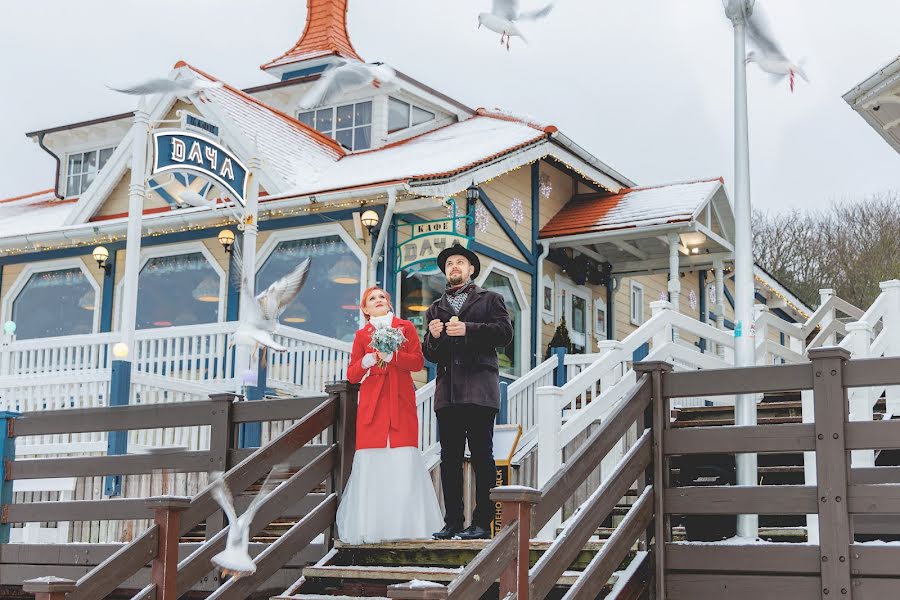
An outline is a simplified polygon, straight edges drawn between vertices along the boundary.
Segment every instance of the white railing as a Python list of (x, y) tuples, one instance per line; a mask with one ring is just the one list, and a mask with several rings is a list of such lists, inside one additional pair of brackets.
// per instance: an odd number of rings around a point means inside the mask
[(283, 326), (279, 326), (274, 337), (276, 342), (287, 347), (287, 351), (280, 353), (268, 352), (267, 379), (275, 387), (280, 383), (288, 383), (309, 391), (322, 391), (327, 383), (345, 379), (352, 343), (343, 342), (312, 333)]
[(416, 404), (419, 423), (419, 447), (422, 452), (426, 467), (429, 471), (438, 465), (440, 458), (440, 450), (438, 436), (437, 417), (434, 409), (435, 395), (435, 379), (418, 388), (416, 392)]
[(108, 350), (119, 338), (118, 334), (104, 333), (35, 339), (7, 342), (0, 347), (0, 376), (15, 375), (28, 375), (100, 369), (108, 368), (111, 355)]
[(135, 333), (135, 348), (132, 363), (132, 370), (171, 378), (198, 381), (222, 380), (232, 376), (232, 352), (228, 347), (228, 336), (236, 330), (237, 322), (220, 323), (142, 330)]
[(536, 441), (536, 428), (538, 416), (538, 409), (537, 404), (538, 396), (537, 392), (539, 388), (552, 385), (554, 380), (554, 371), (559, 362), (557, 356), (552, 356), (507, 386), (507, 423), (522, 425), (522, 435), (518, 444), (516, 454), (519, 455), (530, 450)]

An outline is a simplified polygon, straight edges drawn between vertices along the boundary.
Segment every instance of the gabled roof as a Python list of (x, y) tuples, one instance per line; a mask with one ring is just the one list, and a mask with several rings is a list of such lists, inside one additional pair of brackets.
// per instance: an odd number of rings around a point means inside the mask
[(347, 31), (346, 17), (348, 0), (307, 0), (307, 21), (303, 32), (297, 43), (285, 53), (260, 67), (265, 70), (311, 59), (334, 55), (358, 60), (362, 60), (353, 47)]
[(869, 77), (843, 96), (844, 100), (880, 135), (900, 154), (900, 55), (898, 57)]
[(707, 180), (638, 188), (626, 188), (615, 194), (589, 194), (575, 197), (554, 216), (540, 231), (540, 238), (568, 236), (691, 221), (699, 211), (721, 187), (724, 182), (719, 178)]

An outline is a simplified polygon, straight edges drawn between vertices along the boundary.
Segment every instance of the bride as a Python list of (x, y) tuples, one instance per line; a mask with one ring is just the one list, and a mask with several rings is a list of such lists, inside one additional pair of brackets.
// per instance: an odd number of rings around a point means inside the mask
[[(389, 295), (377, 286), (364, 291), (360, 306), (368, 322), (355, 336), (347, 376), (351, 383), (361, 383), (356, 430), (356, 448), (350, 477), (337, 512), (338, 537), (344, 542), (353, 545), (405, 539), (431, 539), (431, 533), (442, 526), (442, 518), (433, 484), (426, 471), (418, 443), (418, 422), (414, 385), (411, 374), (424, 368), (424, 359), (417, 333), (412, 323), (394, 316)], [(383, 354), (370, 348), (373, 331), (391, 326), (402, 331), (406, 340), (395, 353)]]

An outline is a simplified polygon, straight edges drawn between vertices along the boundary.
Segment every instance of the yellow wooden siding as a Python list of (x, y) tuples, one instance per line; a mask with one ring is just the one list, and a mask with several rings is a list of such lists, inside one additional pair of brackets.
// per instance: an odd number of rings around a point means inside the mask
[(540, 174), (548, 177), (552, 188), (549, 197), (539, 196), (539, 227), (541, 228), (566, 205), (572, 197), (575, 184), (573, 180), (569, 175), (554, 167), (545, 163), (540, 163)]

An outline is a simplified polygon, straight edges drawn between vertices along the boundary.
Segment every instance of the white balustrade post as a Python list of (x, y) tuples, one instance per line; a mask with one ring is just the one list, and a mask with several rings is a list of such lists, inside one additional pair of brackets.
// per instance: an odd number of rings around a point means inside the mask
[[(768, 340), (768, 326), (764, 316), (768, 314), (769, 310), (767, 306), (762, 304), (754, 304), (754, 318), (756, 353), (756, 364), (761, 365), (773, 364), (774, 358), (766, 350), (766, 343)], [(758, 350), (762, 345), (762, 353)]]
[[(882, 322), (888, 338), (888, 343), (884, 353), (884, 357), (895, 357), (900, 356), (900, 280), (895, 279), (879, 283), (883, 294), (887, 296), (886, 308)], [(885, 389), (887, 412), (892, 415), (900, 416), (900, 386), (890, 386)]]
[[(247, 162), (247, 195), (245, 199), (243, 231), (241, 250), (242, 260), (241, 271), (244, 277), (242, 284), (246, 283), (250, 289), (251, 295), (240, 294), (238, 321), (248, 314), (249, 307), (245, 306), (248, 297), (255, 295), (257, 241), (258, 231), (258, 214), (259, 172), (261, 168), (261, 162), (254, 147), (254, 154)], [(243, 395), (243, 375), (248, 369), (257, 373), (258, 366), (250, 363), (250, 353), (251, 349), (247, 346), (237, 345), (235, 351), (236, 392)], [(265, 382), (257, 382), (256, 388), (265, 387)], [(261, 348), (259, 352), (265, 352), (265, 348)]]
[(789, 337), (789, 346), (791, 350), (803, 356), (806, 356), (806, 341), (802, 334), (802, 324), (790, 324), (797, 330), (796, 334)]
[[(657, 333), (653, 336), (651, 344), (652, 346), (652, 351), (656, 351), (664, 345), (673, 341), (673, 328), (671, 324), (667, 324)], [(655, 301), (650, 303), (651, 313), (651, 318), (661, 314), (668, 310), (672, 310), (672, 306), (670, 302), (666, 301)], [(656, 360), (665, 360), (665, 357), (657, 357)]]
[[(538, 487), (542, 488), (556, 473), (562, 465), (562, 448), (559, 442), (559, 436), (562, 425), (562, 405), (564, 393), (562, 388), (549, 386), (537, 388), (536, 397), (537, 401), (538, 433), (538, 447), (537, 451), (538, 467)], [(561, 523), (561, 511), (555, 514), (541, 531), (538, 537), (542, 539), (555, 539), (557, 529)]]
[[(715, 285), (715, 304), (716, 326), (720, 331), (725, 331), (725, 297), (724, 292), (725, 288), (724, 281), (724, 262), (717, 259), (714, 263)], [(717, 353), (720, 358), (725, 358), (725, 346), (722, 344), (717, 344)]]
[[(850, 339), (849, 346), (852, 359), (862, 359), (869, 358), (873, 333), (873, 328), (866, 320), (847, 324), (846, 328)], [(872, 388), (863, 387), (848, 389), (849, 407), (849, 421), (873, 421), (873, 413)], [(851, 450), (851, 466), (856, 467), (866, 467), (875, 466), (875, 457), (874, 450), (869, 449)]]
[(617, 358), (610, 369), (599, 376), (601, 394), (614, 385), (620, 380), (623, 374), (622, 362), (621, 357), (623, 346), (621, 342), (614, 340), (605, 340), (598, 343), (599, 351), (601, 358), (614, 351)]
[[(835, 310), (832, 308), (824, 313), (820, 322), (820, 325), (823, 331), (835, 318)], [(819, 289), (820, 299), (820, 306), (821, 306), (828, 302), (835, 294), (834, 289)], [(821, 347), (835, 345), (835, 335), (832, 334), (822, 341)]]

